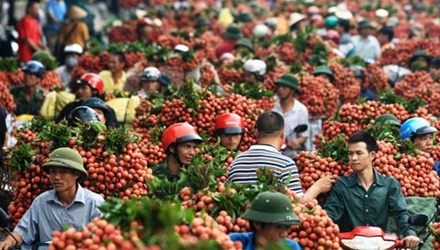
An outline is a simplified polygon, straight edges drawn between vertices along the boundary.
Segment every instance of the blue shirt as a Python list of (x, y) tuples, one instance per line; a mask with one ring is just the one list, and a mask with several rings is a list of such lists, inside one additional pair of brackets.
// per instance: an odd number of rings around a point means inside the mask
[(50, 17), (48, 17), (48, 22), (46, 26), (47, 29), (53, 31), (60, 31), (61, 26), (67, 11), (66, 3), (62, 0), (59, 2), (55, 0), (50, 0), (47, 4), (47, 10), (48, 14), (49, 12), (53, 14), (58, 21), (60, 21), (60, 23), (53, 23)]
[(55, 190), (49, 190), (39, 195), (32, 203), (30, 208), (24, 215), (15, 228), (14, 231), (19, 233), (27, 246), (35, 243), (43, 243), (52, 240), (52, 235), (53, 231), (64, 231), (65, 226), (73, 227), (77, 230), (83, 229), (93, 218), (101, 216), (102, 214), (98, 208), (105, 200), (100, 195), (83, 188), (78, 183), (78, 188), (76, 194), (72, 203), (66, 207), (59, 201)]
[(286, 185), (291, 190), (299, 195), (303, 194), (297, 167), (294, 161), (290, 158), (281, 154), (277, 149), (269, 145), (252, 145), (248, 151), (244, 152), (237, 156), (228, 168), (228, 181), (244, 184), (253, 184), (258, 182), (257, 171), (259, 169), (265, 167), (272, 171), (276, 177), (277, 176), (280, 183)]
[[(246, 232), (244, 233), (233, 233), (229, 234), (229, 236), (232, 241), (240, 241), (243, 245), (243, 250), (254, 250), (254, 233), (252, 232)], [(296, 242), (290, 239), (286, 238), (283, 241), (285, 248), (282, 249), (289, 249), (302, 250), (302, 247)]]

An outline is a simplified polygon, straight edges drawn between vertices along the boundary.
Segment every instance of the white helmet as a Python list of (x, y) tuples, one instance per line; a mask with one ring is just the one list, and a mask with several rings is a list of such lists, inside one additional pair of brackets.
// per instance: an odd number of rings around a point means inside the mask
[(179, 44), (174, 47), (174, 51), (178, 52), (182, 52), (184, 53), (189, 51), (189, 47), (183, 44)]
[(161, 73), (158, 68), (154, 67), (148, 67), (146, 68), (145, 68), (141, 75), (141, 81), (157, 81), (161, 75)]
[(64, 53), (71, 53), (82, 54), (83, 52), (83, 48), (78, 44), (69, 44), (64, 47)]
[(243, 67), (245, 71), (253, 73), (257, 73), (258, 75), (262, 76), (266, 73), (267, 67), (265, 62), (261, 60), (257, 59), (249, 59), (244, 63)]
[(264, 37), (268, 35), (270, 35), (271, 32), (267, 26), (263, 24), (259, 24), (255, 26), (252, 32), (254, 37), (256, 38), (260, 38)]

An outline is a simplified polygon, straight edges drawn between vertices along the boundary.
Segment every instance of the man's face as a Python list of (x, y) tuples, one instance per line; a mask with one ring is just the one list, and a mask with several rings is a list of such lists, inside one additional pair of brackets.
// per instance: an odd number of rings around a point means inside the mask
[(363, 29), (359, 29), (359, 33), (363, 38), (367, 38), (370, 34), (371, 33), (371, 29), (369, 28), (361, 28)]
[(38, 18), (38, 15), (40, 7), (39, 3), (35, 3), (31, 5), (29, 9), (29, 15), (35, 18)]
[(27, 73), (27, 71), (24, 75), (24, 81), (26, 86), (29, 87), (35, 87), (38, 83), (40, 79), (37, 75), (31, 73)]
[(427, 134), (423, 135), (414, 136), (413, 140), (415, 144), (419, 147), (420, 150), (427, 153), (431, 153), (433, 144), (433, 141), (434, 137), (432, 133), (431, 134)]
[(108, 66), (110, 71), (113, 72), (117, 72), (123, 70), (124, 66), (124, 63), (120, 61), (118, 56), (116, 55), (111, 55), (110, 57)]
[(361, 172), (369, 168), (372, 168), (372, 162), (375, 156), (375, 152), (368, 152), (366, 143), (364, 142), (356, 142), (358, 143), (353, 143), (348, 145), (348, 151), (349, 163), (352, 169), (356, 172)]
[(242, 138), (242, 134), (222, 134), (220, 137), (221, 141), (221, 145), (229, 150), (236, 150), (238, 149)]
[(440, 66), (439, 68), (431, 67), (430, 70), (430, 74), (434, 81), (439, 82), (440, 80)]
[(258, 81), (257, 80), (255, 74), (256, 73), (248, 72), (246, 71), (244, 74), (243, 79), (244, 77), (244, 82), (250, 83)]
[(291, 88), (287, 86), (280, 84), (279, 83), (276, 87), (276, 92), (278, 97), (282, 100), (284, 100), (289, 98), (293, 98), (294, 92), (295, 91)]
[(190, 142), (180, 143), (177, 147), (177, 155), (183, 165), (189, 165), (192, 161), (192, 160), (196, 153), (197, 144), (195, 142), (191, 141)]
[(385, 44), (389, 43), (388, 38), (385, 34), (383, 34), (379, 33), (377, 36), (377, 38), (381, 46), (385, 45)]
[(59, 167), (51, 167), (49, 170), (49, 178), (54, 189), (58, 192), (63, 192), (73, 188), (76, 187), (76, 182), (79, 177), (79, 173), (77, 171), (65, 168)]
[(85, 84), (81, 84), (78, 89), (77, 91), (77, 95), (78, 99), (82, 101), (87, 99), (93, 96), (93, 92), (91, 87), (89, 85)]
[(157, 81), (147, 81), (142, 83), (142, 88), (143, 88), (145, 92), (149, 93), (159, 91), (160, 89), (160, 83)]
[(104, 124), (106, 123), (106, 119), (104, 111), (98, 108), (93, 108), (93, 109), (97, 114), (100, 122), (104, 123)]
[(291, 226), (266, 224), (266, 225), (257, 224), (255, 227), (256, 229), (256, 234), (263, 236), (268, 241), (267, 243), (280, 241), (286, 237), (291, 227), (289, 227)]

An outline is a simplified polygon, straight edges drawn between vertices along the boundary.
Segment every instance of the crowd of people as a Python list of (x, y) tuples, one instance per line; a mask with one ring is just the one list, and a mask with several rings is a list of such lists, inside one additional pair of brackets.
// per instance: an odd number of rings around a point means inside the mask
[[(105, 93), (129, 93), (139, 99), (153, 98), (157, 95), (169, 95), (172, 87), (177, 88), (183, 84), (152, 64), (139, 70), (139, 63), (128, 69), (124, 53), (112, 53), (105, 69), (100, 72), (87, 72), (75, 80), (72, 73), (84, 53), (88, 53), (91, 39), (96, 39), (97, 33), (93, 27), (93, 16), (86, 1), (49, 0), (45, 1), (27, 1), (24, 17), (16, 24), (18, 48), (16, 54), (11, 47), (9, 56), (16, 56), (24, 73), (23, 83), (9, 89), (16, 105), (13, 115), (51, 116), (57, 123), (67, 120), (67, 125), (74, 126), (78, 122), (101, 122), (109, 128), (122, 126), (114, 109), (105, 103)], [(399, 184), (394, 178), (381, 175), (372, 166), (378, 147), (375, 138), (364, 132), (355, 133), (348, 140), (348, 159), (354, 173), (336, 180), (331, 176), (322, 177), (304, 193), (295, 161), (298, 152), (313, 150), (313, 145), (309, 113), (306, 106), (298, 100), (302, 93), (298, 76), (285, 72), (275, 79), (275, 104), (272, 110), (262, 113), (256, 122), (256, 143), (244, 152), (240, 152), (228, 169), (227, 178), (229, 182), (245, 184), (257, 182), (257, 173), (262, 167), (271, 170), (282, 184), (295, 193), (301, 203), (306, 203), (320, 194), (330, 192), (324, 207), (331, 219), (335, 221), (344, 233), (359, 225), (375, 225), (387, 231), (389, 218), (393, 217), (409, 248), (416, 247), (420, 241), (408, 223), (409, 214)], [(211, 61), (205, 58), (189, 71), (185, 71), (184, 79), (194, 79), (196, 89), (212, 88), (201, 83), (201, 75), (207, 66), (213, 73), (213, 83), (220, 93), (228, 93), (228, 85), (220, 81), (216, 68), (238, 57), (243, 62), (244, 84), (255, 83), (264, 86), (264, 77), (268, 72), (268, 64), (255, 54), (255, 44), (269, 43), (276, 34), (297, 38), (309, 29), (323, 40), (333, 44), (331, 53), (340, 58), (358, 57), (367, 65), (378, 61), (387, 50), (394, 49), (399, 42), (395, 37), (395, 31), (400, 17), (385, 9), (378, 9), (374, 16), (364, 17), (350, 11), (345, 3), (335, 4), (324, 11), (312, 4), (300, 11), (282, 11), (279, 1), (265, 1), (248, 3), (252, 11), (237, 11), (234, 1), (216, 1), (218, 13), (214, 16), (199, 14), (196, 18), (191, 36), (198, 37), (215, 32), (210, 28), (220, 24), (222, 40), (215, 49), (216, 60)], [(74, 149), (61, 148), (52, 152), (50, 160), (42, 166), (48, 174), (54, 189), (41, 194), (33, 203), (13, 232), (13, 236), (0, 243), (0, 250), (17, 244), (50, 241), (52, 230), (62, 230), (64, 224), (78, 228), (101, 214), (97, 208), (103, 201), (100, 196), (82, 188), (79, 182), (87, 177), (80, 155)], [(251, 249), (265, 246), (272, 241), (278, 241), (286, 238), (286, 230), (292, 225), (301, 223), (293, 212), (290, 200), (280, 193), (265, 192), (256, 197), (248, 212), (241, 217), (250, 221), (252, 233), (231, 234), (231, 239), (240, 241)], [(162, 163), (152, 167), (154, 176), (174, 182), (180, 178), (181, 169), (191, 164), (198, 146), (203, 140), (194, 127), (186, 123), (176, 123), (166, 128), (162, 137), (162, 146), (168, 158)], [(400, 124), (396, 117), (388, 113), (376, 119), (377, 126), (394, 125), (400, 139), (413, 141), (422, 152), (431, 153), (436, 129), (424, 118), (412, 118)], [(159, 35), (170, 33), (164, 28), (168, 17), (159, 11), (149, 15), (150, 1), (145, 1), (134, 11), (137, 41), (146, 46), (158, 43)], [(221, 146), (233, 151), (238, 151), (245, 132), (245, 119), (233, 113), (224, 113), (217, 118), (213, 136), (219, 137)], [(407, 68), (397, 65), (389, 78), (389, 88), (398, 84), (404, 73), (427, 71), (435, 81), (440, 81), (440, 57), (430, 57), (424, 50), (417, 50), (411, 57)], [(52, 55), (62, 65), (55, 69), (65, 90), (49, 93), (39, 86), (46, 72), (46, 66), (32, 56), (41, 50)], [(365, 74), (362, 65), (350, 68), (361, 89), (361, 98), (374, 101), (378, 100), (377, 93), (365, 86)], [(313, 75), (334, 82), (334, 72), (324, 64), (313, 69)], [(408, 33), (409, 38), (427, 39), (424, 29), (414, 22)], [(174, 46), (171, 57), (183, 57), (194, 51), (185, 44)], [(409, 4), (395, 11), (415, 20), (421, 12), (409, 8)], [(171, 11), (177, 12), (188, 8), (188, 1), (176, 1)], [(4, 146), (8, 143), (7, 125), (2, 123), (2, 141)], [(285, 243), (292, 249), (301, 249), (297, 243), (286, 239)], [(266, 7), (266, 14), (263, 20), (255, 15)], [(440, 175), (440, 162), (435, 162), (434, 170)], [(186, 31), (185, 27), (174, 27), (176, 31)], [(1, 112), (0, 120), (5, 121), (6, 113)], [(112, 10), (117, 11), (113, 3)]]

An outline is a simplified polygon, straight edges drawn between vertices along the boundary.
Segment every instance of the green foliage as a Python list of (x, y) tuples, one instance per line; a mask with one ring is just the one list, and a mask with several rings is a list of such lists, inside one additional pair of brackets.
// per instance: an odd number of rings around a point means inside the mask
[(156, 199), (164, 201), (171, 201), (175, 202), (179, 201), (179, 191), (183, 189), (185, 186), (185, 178), (179, 178), (181, 179), (171, 181), (167, 179), (161, 179), (154, 177), (156, 178), (152, 181), (147, 180), (147, 182), (148, 186), (151, 191), (151, 193), (147, 195), (152, 199)]
[(5, 71), (13, 73), (16, 72), (18, 65), (18, 61), (17, 57), (0, 57), (0, 71)]
[(341, 162), (345, 165), (348, 165), (348, 148), (347, 148), (345, 139), (343, 135), (344, 134), (339, 134), (339, 136), (327, 141), (323, 138), (321, 138), (321, 144), (320, 142), (322, 149), (317, 154), (325, 158), (328, 157), (332, 158), (334, 161)]
[(405, 108), (409, 113), (413, 113), (419, 108), (426, 108), (427, 104), (420, 98), (419, 97), (408, 100), (402, 97), (396, 95), (393, 90), (392, 90), (388, 88), (383, 91), (378, 93), (379, 98), (382, 103), (386, 104), (390, 104), (397, 103), (403, 105)]
[(182, 210), (181, 205), (157, 199), (142, 198), (142, 199), (133, 198), (126, 201), (119, 199), (107, 199), (100, 208), (104, 213), (104, 219), (115, 225), (120, 226), (122, 232), (128, 232), (131, 230), (138, 230), (138, 228), (131, 228), (130, 225), (133, 221), (138, 221), (143, 227), (143, 232), (140, 236), (142, 241), (146, 246), (153, 245), (160, 245), (162, 249), (183, 249), (180, 245), (178, 235), (174, 233), (174, 225), (179, 225), (191, 221), (195, 213), (191, 210)]
[(41, 62), (44, 66), (46, 71), (50, 71), (56, 69), (58, 65), (56, 60), (49, 52), (41, 50), (39, 50), (32, 55), (32, 60), (35, 60)]
[(396, 126), (391, 124), (376, 124), (368, 126), (365, 130), (365, 131), (371, 135), (376, 138), (377, 141), (384, 141), (389, 142), (398, 147), (401, 143), (400, 136), (400, 131), (399, 127)]
[(321, 65), (325, 65), (327, 61), (327, 57), (329, 50), (326, 44), (316, 41), (315, 42), (312, 51), (312, 53), (308, 59), (310, 65), (316, 66)]
[(31, 144), (20, 141), (16, 147), (15, 147), (10, 151), (9, 158), (6, 159), (7, 165), (13, 170), (25, 170), (29, 168), (33, 162), (34, 161), (33, 156), (34, 152), (33, 152)]
[(180, 89), (179, 88), (175, 94), (175, 95), (182, 98), (184, 103), (186, 104), (188, 108), (191, 108), (196, 109), (199, 103), (200, 97), (199, 93), (197, 93), (194, 89), (194, 81), (192, 80), (187, 80)]
[(298, 31), (297, 36), (294, 40), (293, 43), (296, 51), (304, 53), (309, 46), (309, 41), (314, 33), (314, 27), (309, 25), (305, 27), (307, 28), (306, 29), (305, 32), (299, 32)]
[(117, 155), (122, 154), (124, 149), (128, 144), (132, 143), (137, 142), (139, 138), (138, 137), (137, 135), (132, 133), (127, 127), (121, 127), (119, 128), (113, 128), (109, 130), (108, 131), (103, 141), (105, 148), (107, 152), (112, 152)]
[(37, 142), (41, 141), (45, 141), (52, 142), (48, 147), (51, 151), (56, 149), (60, 147), (68, 147), (70, 139), (75, 136), (75, 131), (68, 126), (65, 122), (61, 122), (60, 124), (49, 123), (40, 130), (38, 135), (35, 141)]
[(274, 95), (273, 91), (269, 90), (268, 90), (263, 86), (257, 82), (247, 82), (239, 84), (233, 83), (233, 87), (231, 91), (233, 93), (239, 94), (245, 96), (249, 98), (257, 99), (257, 100), (261, 99), (266, 96), (271, 97), (275, 96)]

